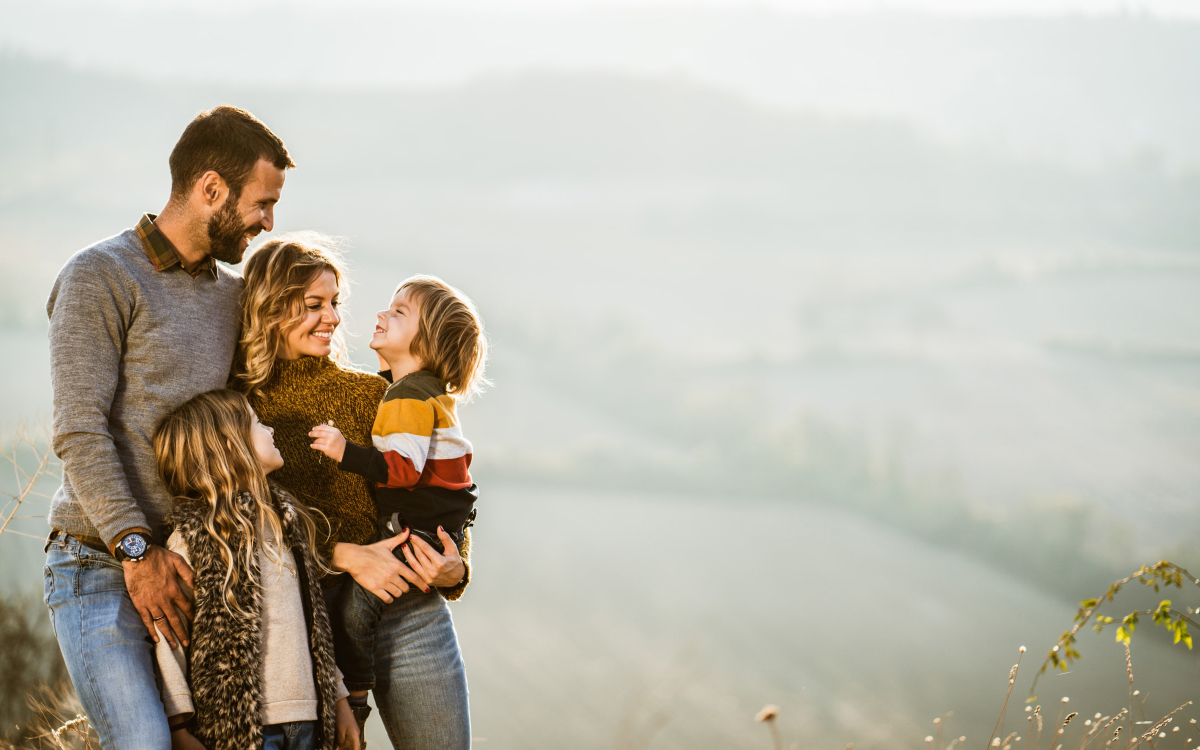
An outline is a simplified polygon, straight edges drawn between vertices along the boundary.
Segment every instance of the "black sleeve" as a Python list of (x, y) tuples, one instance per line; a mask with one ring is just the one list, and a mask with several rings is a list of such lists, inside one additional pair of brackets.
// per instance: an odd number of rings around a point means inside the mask
[(383, 453), (373, 446), (360, 446), (347, 440), (345, 447), (343, 458), (339, 465), (339, 469), (359, 475), (378, 484), (386, 484), (388, 480), (388, 468)]

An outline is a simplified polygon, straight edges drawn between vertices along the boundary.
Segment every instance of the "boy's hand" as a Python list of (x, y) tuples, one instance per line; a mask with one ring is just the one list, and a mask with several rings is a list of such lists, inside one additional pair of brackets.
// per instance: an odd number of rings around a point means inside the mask
[(308, 436), (315, 439), (311, 447), (321, 452), (340, 463), (344, 455), (346, 441), (341, 432), (331, 424), (319, 424), (311, 430)]
[(335, 704), (336, 712), (336, 723), (337, 745), (338, 750), (359, 750), (361, 742), (358, 725), (346, 698), (342, 698)]

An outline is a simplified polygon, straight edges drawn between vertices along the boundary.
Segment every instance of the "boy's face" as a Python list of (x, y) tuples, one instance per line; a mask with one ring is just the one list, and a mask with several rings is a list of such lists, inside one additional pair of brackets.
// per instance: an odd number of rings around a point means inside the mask
[(402, 289), (393, 297), (390, 307), (377, 313), (377, 325), (369, 345), (386, 359), (411, 354), (411, 345), (419, 327), (419, 311), (416, 301), (410, 298), (407, 289)]

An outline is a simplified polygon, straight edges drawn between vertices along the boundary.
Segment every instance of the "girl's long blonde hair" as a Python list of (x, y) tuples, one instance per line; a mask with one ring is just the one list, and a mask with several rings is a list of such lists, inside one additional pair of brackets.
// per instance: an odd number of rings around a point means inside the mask
[(423, 366), (435, 374), (448, 394), (463, 402), (468, 401), (490, 384), (485, 375), (488, 345), (482, 321), (473, 302), (464, 293), (435, 276), (415, 275), (400, 284), (395, 294), (406, 292), (415, 301), (419, 316), (418, 329), (410, 345), (411, 353), (420, 360)]
[[(232, 390), (217, 389), (194, 396), (162, 420), (155, 432), (153, 443), (159, 473), (176, 502), (199, 502), (208, 506), (203, 526), (216, 543), (226, 567), (222, 596), (228, 609), (242, 616), (250, 615), (236, 599), (231, 589), (240, 579), (238, 561), (255, 584), (255, 556), (263, 544), (259, 529), (270, 531), (276, 544), (264, 546), (269, 558), (282, 565), (281, 551), (284, 539), (281, 521), (272, 501), (271, 487), (254, 451), (251, 434), (253, 413), (245, 396)], [(315, 564), (322, 573), (331, 572), (318, 553), (316, 522), (303, 506), (294, 503), (297, 520), (297, 531), (302, 534)], [(228, 541), (235, 538), (241, 540), (235, 550)], [(247, 494), (251, 500), (240, 499)]]
[[(242, 296), (241, 333), (230, 386), (252, 396), (268, 382), (273, 372), (278, 349), (290, 330), (302, 320), (304, 313), (304, 291), (326, 270), (334, 273), (342, 300), (349, 294), (345, 286), (346, 273), (335, 240), (316, 232), (297, 232), (279, 236), (264, 243), (249, 256), (244, 267), (245, 288)], [(340, 327), (334, 330), (332, 359), (344, 367), (350, 367), (349, 356)]]

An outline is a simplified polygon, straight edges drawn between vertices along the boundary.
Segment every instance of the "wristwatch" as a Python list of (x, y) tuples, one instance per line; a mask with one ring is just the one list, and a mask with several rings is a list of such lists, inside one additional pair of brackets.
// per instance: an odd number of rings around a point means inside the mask
[(139, 563), (145, 556), (151, 543), (150, 537), (140, 532), (131, 532), (123, 537), (115, 546), (114, 557), (120, 562), (130, 561)]

